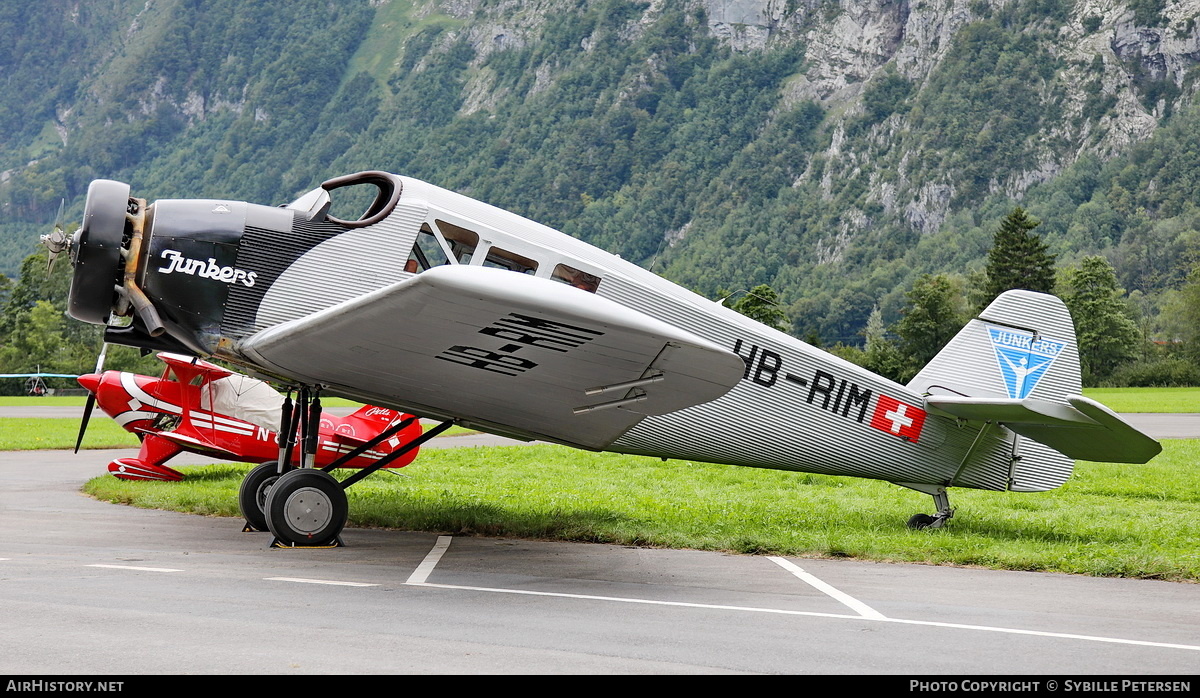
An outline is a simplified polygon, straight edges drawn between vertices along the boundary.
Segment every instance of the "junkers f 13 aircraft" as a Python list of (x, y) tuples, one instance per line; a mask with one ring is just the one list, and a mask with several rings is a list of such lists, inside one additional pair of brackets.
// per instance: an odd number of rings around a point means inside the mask
[[(912, 527), (941, 527), (953, 514), (946, 491), (952, 487), (1033, 492), (1057, 488), (1071, 475), (1074, 459), (1141, 463), (1159, 453), (1160, 446), (1102, 405), (1082, 396), (1073, 321), (1055, 296), (1017, 290), (1001, 295), (973, 320), (907, 385), (895, 383), (679, 287), (629, 262), (523, 217), (408, 177), (371, 170), (330, 180), (284, 207), (217, 199), (147, 201), (131, 197), (129, 185), (107, 179), (91, 182), (81, 227), (70, 243), (74, 269), (68, 312), (78, 320), (106, 325), (106, 342), (222, 359), (296, 389), (298, 402), (281, 419), (281, 433), (290, 433), (321, 391), (444, 421), (412, 442), (417, 445), (454, 423), (520, 439), (544, 440), (592, 450), (887, 480), (932, 495), (938, 511), (909, 519)], [(309, 545), (336, 540), (349, 515), (345, 489), (373, 470), (371, 466), (340, 482), (319, 469), (304, 467), (283, 471), (265, 493), (265, 519), (278, 544)], [(374, 200), (358, 219), (340, 219), (330, 214), (331, 197), (364, 186)]]

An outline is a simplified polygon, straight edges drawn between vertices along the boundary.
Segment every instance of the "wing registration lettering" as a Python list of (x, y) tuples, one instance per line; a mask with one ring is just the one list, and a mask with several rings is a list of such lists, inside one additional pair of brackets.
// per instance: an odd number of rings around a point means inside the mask
[(538, 366), (537, 362), (525, 357), (516, 356), (516, 352), (526, 348), (548, 349), (557, 352), (565, 352), (583, 345), (604, 334), (600, 331), (578, 326), (517, 313), (510, 313), (479, 330), (479, 334), (490, 335), (506, 342), (496, 350), (460, 345), (449, 347), (435, 358), (508, 376), (516, 376)]

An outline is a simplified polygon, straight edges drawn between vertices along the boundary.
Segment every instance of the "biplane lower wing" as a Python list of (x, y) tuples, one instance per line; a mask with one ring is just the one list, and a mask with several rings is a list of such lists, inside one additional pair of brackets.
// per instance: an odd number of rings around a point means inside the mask
[(734, 353), (693, 334), (596, 295), (545, 279), (485, 267), (451, 265), (438, 267), (388, 287), (303, 318), (263, 330), (244, 341), (238, 350), (257, 364), (306, 383), (325, 385), (369, 403), (397, 405), (428, 416), (458, 419), (507, 434), (597, 449), (607, 446), (647, 415), (665, 414), (716, 399), (732, 388), (744, 375), (744, 361)]
[(1016, 399), (945, 396), (931, 396), (926, 399), (926, 408), (968, 421), (998, 423), (1021, 435), (1043, 444), (1073, 459), (1107, 462), (1145, 463), (1161, 451), (1159, 443), (1136, 429), (1100, 403), (1080, 395), (1068, 395), (1065, 403), (1035, 398)]

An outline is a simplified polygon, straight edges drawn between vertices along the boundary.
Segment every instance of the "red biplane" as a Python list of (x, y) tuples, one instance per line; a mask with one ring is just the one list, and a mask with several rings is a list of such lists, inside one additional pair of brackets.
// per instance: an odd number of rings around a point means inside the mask
[[(138, 456), (117, 458), (107, 465), (114, 477), (129, 480), (182, 480), (184, 475), (164, 463), (182, 451), (235, 461), (261, 463), (246, 480), (255, 484), (248, 490), (243, 485), (243, 512), (252, 526), (265, 530), (265, 521), (257, 520), (268, 483), (280, 474), (280, 460), (292, 467), (343, 468), (400, 468), (414, 461), (418, 448), (409, 446), (423, 433), (417, 418), (388, 408), (365, 406), (344, 418), (320, 411), (316, 449), (293, 448), (296, 439), (279, 439), (278, 432), (286, 416), (295, 427), (308, 415), (291, 409), (291, 402), (265, 383), (199, 359), (164, 352), (156, 355), (167, 365), (159, 378), (117, 371), (81, 375), (77, 381), (91, 393), (80, 433), (81, 440), (93, 402), (125, 429), (138, 435), (142, 443)], [(313, 463), (301, 463), (302, 452), (312, 453)], [(248, 510), (248, 503), (256, 504), (255, 510)]]

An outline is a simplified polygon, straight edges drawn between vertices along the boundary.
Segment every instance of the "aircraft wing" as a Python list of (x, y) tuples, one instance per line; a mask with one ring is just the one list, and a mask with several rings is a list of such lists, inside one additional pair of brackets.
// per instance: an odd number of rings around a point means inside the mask
[(460, 265), (433, 268), (409, 279), (295, 321), (266, 329), (246, 339), (238, 349), (258, 366), (305, 383), (322, 384), (368, 403), (395, 406), (423, 415), (459, 419), (491, 431), (524, 438), (549, 440), (594, 449), (605, 447), (647, 415), (666, 414), (724, 396), (743, 376), (745, 366), (739, 356), (698, 336), (601, 297), (559, 283), (506, 270)]
[(1071, 458), (1102, 462), (1145, 463), (1161, 451), (1161, 444), (1134, 428), (1102, 404), (1083, 396), (1069, 395), (1064, 403), (1041, 399), (977, 398), (939, 395), (926, 397), (926, 407), (965, 421), (998, 422), (1013, 431), (1050, 447)]
[(243, 455), (218, 446), (206, 440), (199, 439), (179, 433), (146, 429), (137, 429), (142, 433), (148, 436), (153, 436), (165, 439), (185, 449), (194, 451), (198, 450), (215, 457), (234, 459), (242, 459)]

